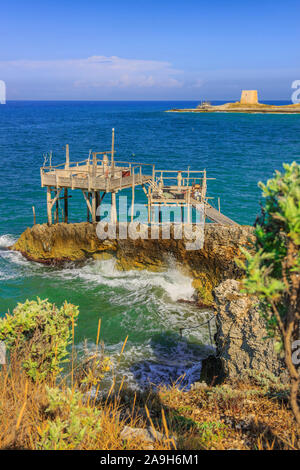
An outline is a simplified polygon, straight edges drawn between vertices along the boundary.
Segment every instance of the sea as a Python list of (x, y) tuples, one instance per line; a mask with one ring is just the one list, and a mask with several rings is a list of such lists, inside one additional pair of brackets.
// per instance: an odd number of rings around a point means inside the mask
[[(194, 293), (190, 278), (183, 274), (171, 258), (168, 270), (161, 273), (138, 271), (121, 272), (116, 270), (114, 260), (88, 261), (81, 266), (70, 263), (63, 267), (50, 267), (28, 261), (18, 253), (7, 250), (27, 227), (33, 224), (32, 206), (35, 207), (37, 223), (46, 223), (46, 189), (40, 186), (40, 168), (45, 161), (54, 165), (65, 162), (65, 144), (69, 144), (71, 162), (87, 159), (91, 151), (105, 151), (110, 149), (112, 128), (115, 129), (116, 160), (155, 164), (156, 169), (206, 170), (208, 178), (208, 194), (216, 207), (220, 197), (221, 212), (242, 224), (253, 224), (260, 210), (261, 191), (258, 187), (258, 181), (266, 182), (285, 162), (300, 161), (300, 115), (277, 114), (203, 113), (165, 113), (171, 108), (194, 108), (199, 102), (153, 101), (8, 101), (6, 105), (0, 105), (0, 317), (13, 310), (16, 304), (27, 299), (46, 298), (60, 306), (65, 300), (79, 306), (80, 312), (75, 334), (75, 344), (79, 354), (84, 348), (91, 352), (95, 347), (98, 323), (101, 318), (101, 340), (115, 367), (115, 374), (120, 380), (123, 376), (132, 388), (142, 389), (151, 384), (155, 387), (160, 384), (170, 385), (176, 382), (186, 391), (200, 376), (202, 359), (214, 350), (207, 322), (211, 315), (210, 310), (200, 310), (188, 302), (178, 300), (192, 300)], [(86, 221), (86, 206), (80, 191), (73, 191), (69, 203), (69, 222)], [(136, 190), (136, 201), (145, 203), (143, 190)], [(291, 104), (288, 102), (268, 101), (269, 104)], [(120, 352), (128, 336), (122, 357)]]

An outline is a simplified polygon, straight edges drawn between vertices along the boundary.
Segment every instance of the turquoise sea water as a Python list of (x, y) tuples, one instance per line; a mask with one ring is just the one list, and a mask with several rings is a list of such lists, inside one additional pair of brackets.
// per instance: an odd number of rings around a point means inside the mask
[[(195, 326), (205, 320), (210, 313), (199, 311), (187, 304), (178, 303), (177, 299), (190, 299), (193, 294), (190, 280), (180, 273), (170, 259), (170, 268), (166, 273), (154, 274), (143, 272), (118, 273), (114, 268), (113, 261), (89, 262), (80, 267), (71, 264), (63, 269), (45, 267), (26, 261), (18, 254), (4, 250), (32, 223), (32, 204), (36, 210), (38, 224), (46, 221), (46, 190), (40, 187), (40, 167), (43, 163), (43, 154), (53, 150), (52, 164), (58, 164), (64, 161), (64, 144), (70, 143), (70, 160), (82, 160), (88, 156), (89, 150), (102, 151), (110, 148), (111, 128), (115, 127), (117, 159), (156, 164), (157, 168), (171, 169), (190, 166), (192, 170), (206, 169), (209, 177), (217, 178), (208, 182), (209, 196), (221, 197), (221, 209), (225, 214), (243, 224), (252, 224), (259, 210), (260, 192), (256, 185), (259, 180), (267, 181), (275, 169), (280, 169), (283, 162), (300, 161), (300, 115), (192, 114), (163, 113), (168, 109), (176, 107), (193, 107), (197, 102), (9, 102), (0, 109), (0, 314), (13, 309), (16, 303), (39, 296), (60, 304), (66, 299), (80, 307), (80, 315), (76, 341), (79, 348), (86, 337), (91, 348), (95, 342), (98, 319), (102, 319), (101, 336), (109, 353), (113, 356), (119, 352), (125, 337), (130, 336), (120, 368), (135, 383), (140, 385), (148, 381), (173, 380), (183, 373), (187, 373), (187, 385), (198, 378), (200, 369), (201, 345), (209, 342), (207, 328), (186, 330), (182, 339), (178, 334), (181, 326)], [(70, 222), (85, 220), (86, 210), (82, 197), (74, 190), (70, 205)], [(137, 199), (143, 201), (143, 191), (138, 191)]]

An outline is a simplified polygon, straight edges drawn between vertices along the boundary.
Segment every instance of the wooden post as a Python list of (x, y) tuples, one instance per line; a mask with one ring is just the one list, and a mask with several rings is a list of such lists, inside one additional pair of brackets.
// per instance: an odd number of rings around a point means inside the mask
[(187, 198), (187, 222), (189, 225), (190, 221), (190, 188), (188, 189)]
[(135, 193), (135, 167), (132, 167), (132, 198), (131, 215), (131, 223), (133, 220), (134, 215), (134, 211)]
[(69, 144), (66, 144), (66, 158), (65, 169), (68, 169), (69, 167)]
[(33, 214), (33, 220), (34, 226), (36, 223), (36, 219), (35, 208), (36, 207), (32, 206)]
[[(90, 211), (87, 203), (87, 221), (89, 224), (90, 220)], [(90, 204), (90, 194), (88, 191), (87, 196), (87, 200)]]
[(219, 214), (221, 212), (220, 207), (220, 197), (218, 197), (218, 206)]
[(111, 222), (113, 223), (117, 223), (117, 217), (116, 200), (116, 192), (113, 191), (111, 194)]
[(93, 165), (93, 169), (92, 173), (94, 178), (96, 177), (97, 171), (97, 157), (96, 152), (93, 152), (93, 161), (92, 159)]
[(92, 192), (92, 223), (95, 223), (96, 221), (96, 192), (94, 189)]
[(64, 222), (67, 223), (68, 223), (68, 190), (66, 187), (64, 190)]
[(114, 176), (114, 131), (115, 131), (113, 127), (112, 132), (112, 139), (111, 156), (111, 161), (112, 173), (113, 178)]
[(202, 183), (201, 198), (201, 202), (205, 202), (206, 192), (207, 187), (206, 170), (204, 170), (203, 174), (204, 172)]
[[(55, 213), (56, 223), (59, 223), (59, 206), (58, 197), (56, 200), (56, 211)], [(56, 190), (56, 197), (58, 194), (58, 190)]]
[(51, 207), (52, 209), (51, 202), (51, 187), (48, 186), (47, 189), (47, 209), (48, 225), (52, 225), (52, 214)]
[(99, 207), (100, 205), (100, 192), (98, 191), (96, 191), (96, 221), (100, 221), (100, 215), (97, 215), (98, 207), (99, 209), (99, 213), (100, 213), (100, 209)]
[(148, 191), (148, 224), (151, 224), (151, 191), (149, 186)]

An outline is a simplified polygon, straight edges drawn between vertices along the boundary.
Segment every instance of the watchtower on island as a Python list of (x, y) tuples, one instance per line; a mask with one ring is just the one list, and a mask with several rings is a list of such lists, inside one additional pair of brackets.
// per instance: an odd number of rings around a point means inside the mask
[(241, 104), (251, 105), (258, 104), (258, 94), (257, 90), (242, 90), (241, 96), (240, 103)]

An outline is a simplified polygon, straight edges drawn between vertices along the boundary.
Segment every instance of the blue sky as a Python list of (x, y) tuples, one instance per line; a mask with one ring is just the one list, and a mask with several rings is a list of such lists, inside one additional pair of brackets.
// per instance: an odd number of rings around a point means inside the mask
[(235, 100), (239, 98), (241, 89), (258, 89), (260, 99), (291, 99), (291, 82), (300, 78), (300, 2), (292, 0), (229, 1), (157, 0), (82, 0), (23, 1), (11, 0), (1, 5), (0, 47), (0, 79), (6, 82), (8, 99), (225, 99)]

